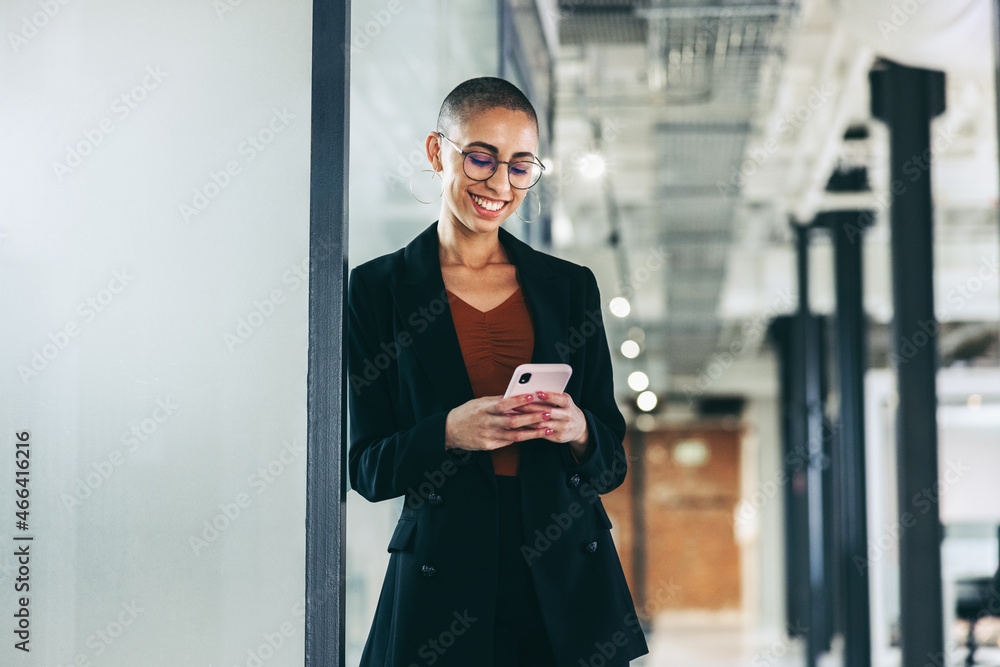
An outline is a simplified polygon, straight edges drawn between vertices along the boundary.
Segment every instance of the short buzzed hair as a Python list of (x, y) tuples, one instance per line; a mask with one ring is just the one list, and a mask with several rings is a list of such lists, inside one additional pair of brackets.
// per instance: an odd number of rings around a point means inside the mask
[(496, 77), (480, 77), (464, 81), (452, 90), (442, 103), (437, 122), (437, 130), (443, 133), (449, 133), (454, 126), (465, 122), (475, 114), (497, 107), (523, 112), (534, 122), (537, 132), (538, 124), (537, 116), (534, 108), (523, 92), (510, 82)]

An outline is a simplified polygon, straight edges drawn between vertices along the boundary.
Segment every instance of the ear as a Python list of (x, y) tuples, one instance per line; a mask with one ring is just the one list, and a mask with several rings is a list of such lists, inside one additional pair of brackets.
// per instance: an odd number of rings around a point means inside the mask
[(439, 172), (443, 170), (443, 166), (441, 160), (441, 139), (436, 132), (430, 132), (427, 137), (425, 144), (425, 149), (427, 157), (432, 169)]

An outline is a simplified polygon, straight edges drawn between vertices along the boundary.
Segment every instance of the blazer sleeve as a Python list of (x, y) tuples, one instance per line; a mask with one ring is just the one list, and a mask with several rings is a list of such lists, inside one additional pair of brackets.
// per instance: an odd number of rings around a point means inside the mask
[(374, 362), (382, 351), (380, 340), (375, 311), (375, 304), (386, 304), (385, 294), (389, 289), (381, 289), (381, 298), (370, 291), (357, 267), (350, 274), (348, 293), (347, 351), (350, 441), (348, 465), (351, 487), (369, 501), (375, 502), (417, 492), (418, 487), (426, 481), (454, 471), (454, 467), (468, 462), (460, 454), (447, 453), (444, 444), (447, 410), (431, 415), (406, 428), (400, 427), (390, 386), (392, 365), (380, 371)]
[(601, 310), (601, 299), (596, 278), (589, 267), (584, 266), (585, 303), (587, 319), (596, 323), (598, 327), (594, 333), (587, 337), (583, 352), (583, 377), (581, 398), (578, 405), (586, 418), (588, 430), (588, 444), (582, 457), (578, 462), (568, 444), (563, 444), (564, 462), (568, 470), (581, 475), (601, 494), (609, 492), (621, 485), (625, 478), (627, 465), (623, 444), (626, 428), (625, 420), (615, 401), (611, 358)]

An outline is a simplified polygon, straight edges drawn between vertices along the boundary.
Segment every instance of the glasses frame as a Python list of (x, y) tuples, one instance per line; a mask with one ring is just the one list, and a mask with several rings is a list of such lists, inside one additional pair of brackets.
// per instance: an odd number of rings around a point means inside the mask
[[(537, 158), (529, 160), (523, 159), (508, 161), (503, 161), (499, 160), (488, 152), (480, 150), (472, 151), (464, 151), (451, 140), (444, 135), (439, 131), (435, 132), (456, 150), (463, 155), (463, 172), (469, 178), (476, 181), (483, 182), (488, 180), (494, 176), (500, 164), (508, 164), (507, 175), (509, 184), (513, 189), (523, 190), (527, 190), (537, 184), (546, 168)], [(538, 177), (528, 187), (523, 187), (515, 186), (510, 179), (510, 164), (519, 162), (531, 163), (539, 167)], [(486, 178), (478, 179), (471, 177), (466, 170), (466, 163), (468, 156), (473, 153), (480, 153), (489, 156), (494, 159), (495, 163), (493, 170)]]

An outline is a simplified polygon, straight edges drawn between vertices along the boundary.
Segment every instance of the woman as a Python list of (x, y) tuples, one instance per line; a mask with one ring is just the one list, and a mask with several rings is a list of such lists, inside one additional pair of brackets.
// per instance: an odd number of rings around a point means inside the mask
[[(362, 661), (362, 666), (563, 667), (623, 665), (648, 651), (610, 533), (611, 524), (599, 496), (619, 486), (625, 477), (624, 418), (615, 404), (609, 348), (602, 325), (599, 290), (590, 269), (534, 250), (499, 226), (518, 208), (542, 169), (537, 157), (538, 129), (534, 108), (515, 85), (487, 76), (462, 83), (443, 102), (436, 129), (426, 139), (427, 158), (443, 185), (439, 218), (404, 248), (355, 267), (349, 280), (348, 367), (351, 389), (349, 470), (352, 487), (372, 503), (405, 495), (404, 507), (388, 547), (391, 557)], [(528, 362), (570, 363), (574, 370), (564, 393), (502, 397), (515, 366)]]

